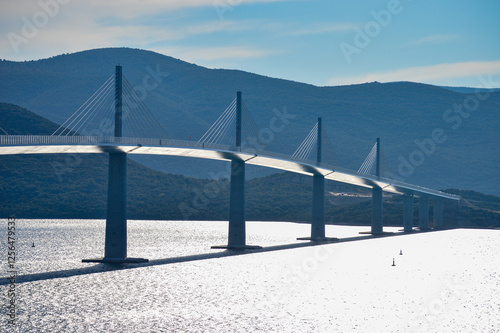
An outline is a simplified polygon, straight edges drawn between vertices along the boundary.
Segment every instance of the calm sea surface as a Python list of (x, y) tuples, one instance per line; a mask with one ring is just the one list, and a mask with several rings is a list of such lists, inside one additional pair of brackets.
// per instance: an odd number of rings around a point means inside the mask
[[(149, 264), (123, 266), (119, 269), (110, 265), (81, 263), (81, 259), (102, 257), (104, 248), (104, 220), (16, 220), (16, 241), (15, 326), (9, 325), (8, 306), (11, 299), (7, 279), (3, 278), (0, 287), (0, 331), (13, 332), (305, 332), (384, 332), (471, 331), (495, 332), (498, 327), (500, 289), (498, 232), (489, 230), (459, 230), (376, 238), (358, 235), (365, 227), (327, 226), (327, 236), (338, 237), (348, 241), (314, 247), (295, 238), (309, 235), (309, 225), (289, 223), (247, 222), (247, 243), (263, 246), (265, 251), (238, 253), (209, 249), (213, 245), (225, 244), (227, 239), (227, 222), (165, 221), (129, 221), (128, 256), (150, 258)], [(0, 276), (7, 277), (7, 219), (0, 226)], [(397, 266), (391, 266), (394, 257)], [(397, 227), (385, 231), (398, 231)]]

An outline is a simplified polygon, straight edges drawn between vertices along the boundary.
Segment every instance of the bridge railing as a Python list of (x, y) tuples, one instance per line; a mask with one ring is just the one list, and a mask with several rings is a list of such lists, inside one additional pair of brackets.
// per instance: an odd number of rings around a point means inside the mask
[(0, 145), (12, 145), (49, 144), (114, 144), (137, 145), (146, 145), (173, 146), (186, 147), (203, 148), (216, 149), (235, 150), (234, 146), (207, 143), (198, 142), (183, 140), (161, 139), (155, 138), (141, 138), (119, 137), (76, 136), (55, 136), (33, 135), (0, 135)]
[(0, 145), (18, 145), (45, 144), (49, 145), (72, 144), (113, 144), (136, 145), (167, 146), (173, 146), (191, 148), (214, 149), (234, 151), (237, 151), (236, 147), (228, 145), (181, 140), (150, 138), (113, 137), (81, 136), (55, 136), (33, 135), (0, 135)]

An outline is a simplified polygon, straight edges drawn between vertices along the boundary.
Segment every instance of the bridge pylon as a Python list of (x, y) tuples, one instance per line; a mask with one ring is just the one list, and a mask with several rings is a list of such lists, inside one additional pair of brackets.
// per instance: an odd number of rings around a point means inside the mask
[[(337, 241), (337, 238), (329, 238), (325, 237), (325, 231), (326, 227), (325, 224), (325, 179), (324, 175), (320, 173), (313, 174), (313, 195), (312, 210), (311, 233), (311, 237), (301, 237), (296, 239), (301, 240), (308, 240), (318, 242), (322, 242)], [(316, 163), (319, 166), (322, 160), (322, 118), (318, 116), (317, 129), (317, 137), (316, 142), (317, 146)]]
[[(372, 190), (372, 203), (371, 226), (371, 233), (376, 235), (379, 234), (383, 234), (383, 192), (381, 188), (375, 185)], [(377, 138), (376, 163), (376, 176), (378, 180), (380, 176), (380, 138)]]
[[(126, 215), (127, 205), (127, 188), (126, 184), (127, 166), (127, 154), (123, 152), (109, 152), (108, 181), (107, 206), (106, 217), (105, 246), (105, 251), (104, 258), (96, 259), (84, 259), (83, 262), (93, 262), (119, 264), (126, 263), (134, 263), (147, 262), (149, 259), (139, 258), (127, 258), (127, 219)], [(114, 137), (122, 137), (122, 94), (123, 90), (122, 83), (122, 67), (118, 65), (115, 69), (115, 110)]]
[[(371, 230), (368, 232), (359, 232), (362, 234), (383, 235), (386, 234), (383, 230), (383, 189), (375, 184), (372, 188), (371, 221)], [(376, 177), (378, 181), (380, 178), (380, 138), (377, 138), (376, 145), (376, 157), (375, 161), (376, 165)]]
[[(236, 250), (255, 249), (262, 248), (259, 246), (247, 245), (246, 240), (245, 200), (245, 161), (236, 157), (231, 160), (230, 191), (230, 209), (229, 216), (228, 239), (228, 245), (222, 245), (212, 246), (213, 249), (219, 249), (223, 248)], [(238, 90), (236, 100), (236, 132), (235, 145), (237, 151), (241, 151), (242, 137), (242, 93)]]

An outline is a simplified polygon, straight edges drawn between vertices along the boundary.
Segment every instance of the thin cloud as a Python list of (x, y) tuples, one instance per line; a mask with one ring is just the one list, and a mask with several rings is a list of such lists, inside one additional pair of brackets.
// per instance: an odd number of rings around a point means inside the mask
[[(150, 0), (146, 1), (136, 0), (65, 0), (60, 3), (56, 1), (56, 6), (60, 9), (64, 7), (70, 7), (93, 14), (99, 14), (103, 16), (109, 16), (129, 19), (144, 15), (148, 15), (186, 8), (203, 7), (213, 7), (215, 12), (218, 8), (222, 10), (230, 10), (242, 5), (254, 3), (261, 3), (287, 1), (290, 0), (167, 0)], [(42, 9), (42, 3), (49, 3), (49, 1), (17, 0), (1, 0), (0, 5), (0, 19), (19, 18), (26, 16), (29, 18)], [(52, 10), (55, 6), (49, 6)]]
[(226, 47), (204, 48), (172, 48), (164, 49), (166, 48), (154, 49), (154, 51), (176, 57), (189, 62), (208, 62), (220, 60), (224, 60), (245, 59), (262, 57), (279, 53), (281, 52), (270, 50), (265, 50), (247, 47), (237, 47), (230, 46)]
[[(109, 0), (105, 1), (91, 0), (72, 0), (61, 4), (47, 8), (41, 6), (42, 2), (27, 0), (1, 0), (0, 18), (5, 38), (0, 38), (0, 51), (5, 58), (11, 60), (32, 60), (72, 51), (107, 46), (148, 47), (202, 35), (250, 30), (260, 27), (259, 22), (242, 21), (238, 22), (227, 19), (221, 20), (217, 12), (218, 6), (225, 5), (224, 10), (235, 10), (238, 6), (250, 3), (284, 1), (282, 0), (152, 0), (146, 2), (137, 0)], [(187, 7), (213, 7), (213, 15), (208, 17), (202, 22), (187, 24), (183, 21), (172, 20), (172, 12)], [(45, 24), (37, 29), (33, 35), (26, 39), (23, 34), (23, 25), (39, 12), (51, 12)], [(181, 16), (186, 12), (179, 11), (175, 17)], [(240, 54), (255, 54), (250, 52)], [(78, 47), (74, 44), (78, 40)]]
[(423, 66), (407, 68), (394, 71), (374, 73), (358, 76), (333, 78), (328, 81), (328, 85), (339, 85), (354, 84), (378, 81), (379, 82), (409, 81), (440, 84), (445, 80), (450, 80), (462, 78), (477, 77), (485, 75), (495, 75), (500, 74), (500, 60), (496, 61), (482, 62), (466, 62), (450, 64), (442, 64), (427, 66)]
[(346, 24), (331, 24), (319, 25), (307, 28), (294, 31), (291, 32), (290, 35), (302, 36), (303, 35), (313, 35), (329, 33), (346, 31), (348, 30), (352, 30), (357, 25), (349, 23), (344, 23)]
[(255, 28), (256, 22), (236, 21), (232, 21), (226, 20), (222, 21), (216, 20), (218, 21), (212, 21), (196, 25), (192, 25), (180, 28), (177, 32), (185, 37), (192, 35), (200, 35), (213, 33), (220, 32), (230, 32), (250, 30)]
[(450, 41), (458, 39), (459, 37), (458, 35), (446, 34), (444, 35), (437, 35), (427, 36), (415, 41), (408, 43), (408, 45), (412, 45), (412, 46), (416, 45), (427, 44), (439, 44), (446, 43)]
[(150, 0), (146, 1), (136, 0), (91, 0), (87, 1), (79, 0), (86, 4), (87, 7), (90, 2), (90, 7), (94, 8), (99, 8), (109, 14), (117, 17), (129, 19), (144, 15), (154, 15), (162, 12), (169, 13), (173, 11), (187, 8), (206, 7), (213, 7), (214, 11), (214, 15), (218, 16), (217, 12), (229, 12), (242, 5), (256, 3), (261, 3), (287, 1), (290, 0), (167, 0)]
[[(147, 47), (154, 43), (179, 40), (196, 33), (195, 26), (185, 30), (172, 30), (166, 27), (159, 29), (153, 26), (130, 25), (126, 26), (97, 26), (94, 22), (88, 21), (81, 21), (80, 24), (70, 25), (65, 25), (65, 29), (60, 29), (58, 25), (47, 26), (39, 31), (35, 38), (29, 39), (27, 43), (18, 45), (20, 52), (14, 53), (7, 39), (0, 41), (0, 50), (5, 54), (10, 53), (14, 55), (12, 60), (33, 59), (43, 57), (53, 56), (59, 53), (74, 52), (72, 51), (104, 47), (108, 47), (128, 45), (134, 47)], [(39, 57), (34, 57), (29, 54), (35, 52)], [(79, 43), (73, 43), (76, 39)]]

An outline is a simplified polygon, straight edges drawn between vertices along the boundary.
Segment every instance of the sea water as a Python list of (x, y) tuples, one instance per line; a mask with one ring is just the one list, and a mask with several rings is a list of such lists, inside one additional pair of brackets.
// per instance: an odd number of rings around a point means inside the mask
[[(9, 283), (8, 227), (7, 218), (0, 229), (0, 270), (2, 278), (0, 288), (0, 330), (8, 332), (322, 332), (461, 332), (468, 331), (497, 332), (500, 325), (500, 246), (498, 230), (450, 230), (425, 233), (403, 234), (396, 228), (384, 228), (395, 236), (375, 238), (358, 233), (370, 229), (365, 227), (327, 226), (327, 236), (340, 238), (341, 242), (317, 245), (295, 239), (310, 235), (310, 225), (279, 222), (247, 222), (247, 243), (263, 246), (261, 251), (234, 252), (209, 248), (227, 243), (227, 222), (199, 221), (128, 221), (128, 257), (150, 258), (150, 263), (118, 266), (90, 263), (81, 263), (81, 259), (103, 257), (105, 222), (101, 220), (16, 220), (14, 271), (18, 272), (14, 283)], [(11, 320), (8, 307), (13, 298), (15, 306), (15, 317)]]

